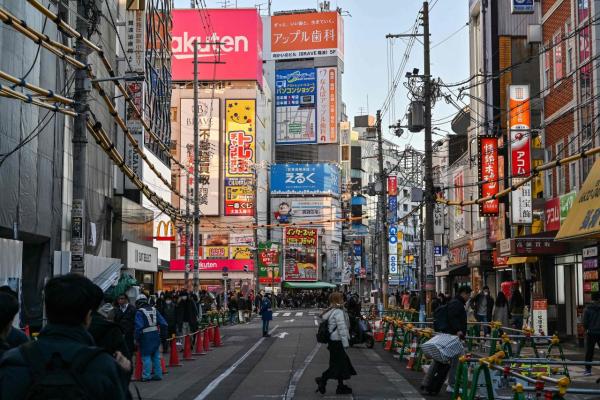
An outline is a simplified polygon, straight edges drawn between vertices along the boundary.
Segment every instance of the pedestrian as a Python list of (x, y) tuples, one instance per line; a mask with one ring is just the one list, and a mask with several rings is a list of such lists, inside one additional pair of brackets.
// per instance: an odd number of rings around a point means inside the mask
[(140, 294), (136, 300), (136, 307), (138, 308), (135, 319), (135, 337), (141, 357), (143, 369), (142, 376), (142, 381), (146, 381), (153, 380), (157, 381), (162, 380), (162, 368), (160, 360), (160, 352), (161, 334), (165, 337), (168, 327), (167, 323), (159, 312), (154, 307), (149, 304), (146, 295)]
[(246, 305), (245, 300), (239, 291), (236, 295), (236, 297), (238, 305), (238, 318), (240, 323), (242, 323), (246, 322), (245, 317), (245, 313)]
[(391, 309), (393, 307), (395, 308), (397, 304), (396, 301), (396, 295), (395, 297), (394, 293), (390, 293), (389, 297), (388, 298), (388, 305)]
[(48, 323), (41, 331), (36, 340), (6, 352), (0, 362), (0, 399), (44, 398), (61, 399), (83, 398), (106, 399), (128, 399), (127, 375), (118, 364), (125, 359), (116, 360), (104, 350), (94, 346), (94, 340), (87, 330), (90, 324), (92, 312), (97, 302), (94, 298), (95, 287), (90, 280), (78, 274), (69, 274), (51, 278), (46, 284), (44, 290), (44, 299), (46, 315)]
[[(247, 322), (250, 322), (251, 318), (252, 308), (252, 303), (249, 296), (246, 296), (244, 300), (244, 306), (245, 310), (244, 311), (244, 315), (246, 319)], [(275, 301), (274, 297), (271, 298), (272, 306), (273, 306)]]
[(419, 296), (417, 296), (416, 292), (413, 292), (410, 296), (410, 309), (414, 310), (419, 311), (420, 307), (419, 300)]
[(445, 304), (445, 301), (443, 293), (440, 292), (432, 301), (431, 306), (431, 311), (434, 312), (435, 312), (436, 309), (442, 305)]
[(272, 320), (273, 316), (271, 298), (271, 293), (266, 293), (262, 300), (260, 311), (262, 322), (262, 327), (263, 337), (270, 337), (269, 330), (269, 322)]
[[(28, 343), (29, 339), (26, 334), (19, 329), (11, 325), (7, 336), (5, 340), (9, 347), (10, 348), (14, 348), (20, 346), (21, 344)], [(8, 294), (13, 297), (18, 305), (18, 300), (17, 293), (8, 286), (2, 286), (0, 289), (0, 293)]]
[(229, 296), (228, 304), (229, 316), (229, 320), (231, 324), (235, 323), (238, 311), (238, 304), (237, 299), (230, 291)]
[(178, 335), (184, 336), (192, 332), (193, 327), (195, 322), (197, 322), (198, 314), (198, 310), (194, 304), (192, 299), (189, 297), (188, 292), (184, 290), (180, 292), (176, 308), (177, 328)]
[(327, 380), (332, 379), (337, 380), (338, 384), (335, 394), (351, 394), (353, 390), (342, 382), (351, 378), (356, 372), (345, 350), (349, 345), (349, 318), (343, 307), (343, 295), (339, 292), (333, 292), (329, 298), (329, 307), (321, 316), (322, 319), (328, 321), (328, 328), (330, 336), (328, 345), (329, 355), (329, 368), (323, 372), (320, 377), (315, 378), (318, 393), (325, 394), (326, 390)]
[(9, 333), (13, 327), (12, 325), (15, 315), (18, 313), (19, 309), (18, 301), (12, 296), (6, 293), (0, 293), (0, 359), (4, 352), (11, 348), (7, 340)]
[(509, 327), (509, 317), (508, 302), (504, 294), (501, 290), (497, 296), (492, 314), (492, 320), (501, 322), (503, 327)]
[[(593, 361), (594, 351), (596, 345), (600, 346), (600, 292), (592, 292), (592, 303), (586, 306), (584, 312), (583, 321), (584, 329), (586, 333), (586, 344), (585, 361), (589, 362)], [(591, 366), (586, 366), (584, 374), (586, 376), (591, 376)]]
[[(493, 299), (490, 294), (489, 287), (485, 285), (482, 290), (471, 300), (470, 306), (475, 313), (475, 317), (478, 322), (486, 324), (491, 322), (494, 303)], [(484, 325), (484, 334), (487, 335), (491, 332), (489, 325)]]
[(512, 326), (516, 329), (521, 330), (523, 326), (524, 301), (523, 297), (517, 285), (511, 287), (512, 293), (510, 301), (509, 308), (512, 319)]
[[(470, 296), (471, 292), (471, 288), (468, 286), (463, 286), (458, 289), (458, 294), (447, 303), (447, 328), (444, 332), (458, 337), (463, 339), (467, 331), (467, 318), (466, 303)], [(452, 393), (454, 389), (456, 370), (458, 366), (458, 356), (451, 359), (451, 367), (449, 373), (447, 391)]]
[(402, 296), (402, 308), (405, 310), (409, 310), (410, 308), (410, 296), (408, 291), (406, 290), (405, 290)]
[(167, 323), (167, 332), (166, 336), (162, 334), (163, 342), (163, 351), (164, 353), (168, 352), (167, 338), (170, 338), (174, 335), (176, 335), (177, 329), (177, 312), (175, 303), (173, 302), (172, 293), (166, 293), (162, 302), (162, 306), (157, 308), (160, 313), (163, 317)]
[(125, 293), (118, 296), (118, 307), (115, 308), (114, 320), (120, 327), (125, 337), (125, 341), (128, 347), (129, 354), (134, 354), (135, 352), (134, 338), (135, 322), (135, 318), (136, 312), (135, 307), (130, 304), (128, 296)]

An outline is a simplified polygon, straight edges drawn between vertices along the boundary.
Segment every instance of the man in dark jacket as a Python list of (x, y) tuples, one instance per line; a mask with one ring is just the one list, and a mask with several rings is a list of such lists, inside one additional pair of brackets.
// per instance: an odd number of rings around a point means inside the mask
[[(477, 321), (485, 323), (491, 322), (494, 300), (491, 296), (488, 286), (484, 286), (482, 291), (475, 296), (470, 305), (474, 312), (476, 317)], [(484, 332), (486, 335), (490, 333), (490, 326), (484, 326)]]
[[(126, 376), (112, 356), (105, 352), (96, 352), (93, 339), (86, 329), (89, 325), (94, 304), (93, 283), (83, 276), (74, 273), (49, 279), (44, 290), (46, 315), (49, 322), (41, 331), (36, 342), (26, 343), (27, 348), (12, 349), (6, 352), (0, 363), (0, 399), (20, 399), (27, 398), (29, 392), (37, 387), (33, 384), (32, 371), (37, 367), (50, 364), (51, 358), (57, 356), (69, 366), (86, 354), (95, 354), (78, 372), (78, 379), (89, 398), (118, 399), (126, 399), (127, 393)], [(41, 359), (41, 363), (29, 364), (23, 354), (27, 353)]]
[[(11, 348), (17, 347), (22, 344), (26, 343), (30, 340), (25, 333), (11, 325), (7, 336), (5, 339), (5, 343)], [(18, 305), (18, 300), (17, 293), (8, 286), (2, 286), (0, 289), (0, 293), (4, 293), (10, 295), (16, 300)]]
[(120, 326), (125, 338), (130, 354), (135, 354), (134, 337), (135, 316), (136, 312), (135, 307), (130, 304), (127, 295), (123, 294), (118, 297), (118, 306), (115, 310), (114, 322)]
[[(600, 292), (592, 292), (592, 298), (593, 302), (585, 307), (583, 319), (583, 323), (586, 334), (586, 346), (585, 361), (589, 362), (593, 361), (594, 350), (596, 345), (600, 346)], [(591, 375), (591, 366), (587, 366), (584, 375), (589, 376)]]
[(196, 330), (198, 323), (198, 309), (189, 295), (187, 291), (182, 291), (179, 296), (176, 308), (178, 334), (183, 335), (194, 332)]
[(161, 307), (157, 307), (158, 310), (164, 318), (167, 323), (167, 332), (166, 336), (163, 335), (164, 339), (163, 342), (163, 351), (165, 353), (169, 351), (166, 339), (172, 337), (177, 331), (177, 315), (176, 306), (173, 300), (171, 293), (167, 293), (164, 298)]
[[(465, 305), (470, 296), (471, 288), (467, 286), (462, 286), (459, 290), (457, 295), (453, 299), (448, 302), (447, 307), (448, 328), (445, 332), (463, 338), (467, 331), (467, 314)], [(453, 391), (453, 386), (455, 381), (456, 369), (458, 366), (458, 356), (451, 360), (451, 368), (449, 372), (447, 391), (449, 392)]]

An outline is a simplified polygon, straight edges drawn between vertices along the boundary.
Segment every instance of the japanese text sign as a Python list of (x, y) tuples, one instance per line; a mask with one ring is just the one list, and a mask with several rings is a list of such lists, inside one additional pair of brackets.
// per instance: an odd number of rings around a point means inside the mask
[(296, 58), (322, 57), (333, 56), (343, 57), (343, 19), (336, 11), (328, 12), (278, 15), (271, 17), (271, 45), (272, 59), (277, 60)]
[(316, 88), (316, 70), (313, 68), (300, 69), (278, 70), (275, 73), (275, 86), (276, 106), (289, 106), (312, 105), (315, 103)]
[[(199, 270), (203, 272), (223, 272), (223, 268), (227, 268), (227, 272), (241, 272), (246, 270), (250, 272), (254, 271), (254, 260), (234, 260), (217, 259), (213, 260), (199, 260)], [(170, 261), (169, 271), (185, 271), (185, 259), (175, 259)], [(188, 263), (190, 270), (193, 270), (193, 264), (194, 260), (190, 259)]]
[(281, 282), (280, 266), (281, 252), (280, 244), (272, 243), (259, 243), (258, 251), (259, 283), (268, 284)]
[(281, 144), (313, 143), (317, 142), (315, 127), (317, 82), (316, 77), (317, 71), (313, 68), (279, 70), (275, 71), (276, 103), (276, 143)]
[(284, 266), (284, 279), (287, 281), (318, 281), (318, 230), (313, 228), (306, 228), (286, 227), (284, 231), (285, 237)]
[[(528, 85), (511, 85), (509, 88), (509, 96), (508, 113), (510, 136), (510, 168), (512, 179), (512, 184), (518, 184), (531, 173), (531, 147), (530, 130), (531, 126), (530, 117), (530, 98)], [(511, 192), (511, 220), (513, 224), (531, 224), (533, 220), (532, 195), (532, 187), (531, 182), (528, 182)]]
[(311, 194), (334, 195), (339, 195), (340, 191), (339, 175), (339, 171), (338, 167), (332, 164), (320, 163), (312, 164), (273, 164), (271, 167), (271, 194)]
[(545, 231), (556, 231), (560, 229), (561, 222), (560, 219), (560, 199), (557, 197), (546, 201), (545, 206)]
[[(492, 196), (498, 193), (499, 189), (498, 184), (498, 142), (496, 137), (478, 136), (479, 150), (479, 161), (478, 165), (479, 169), (479, 181), (482, 182), (479, 187), (479, 197), (485, 197)], [(486, 216), (494, 216), (498, 215), (499, 209), (499, 202), (496, 198), (480, 204), (480, 214)]]
[(396, 196), (398, 193), (397, 176), (389, 176), (387, 179), (387, 191), (389, 196)]
[(316, 115), (317, 121), (316, 127), (318, 140), (318, 143), (335, 143), (338, 141), (337, 136), (337, 68), (335, 67), (317, 68), (317, 111)]

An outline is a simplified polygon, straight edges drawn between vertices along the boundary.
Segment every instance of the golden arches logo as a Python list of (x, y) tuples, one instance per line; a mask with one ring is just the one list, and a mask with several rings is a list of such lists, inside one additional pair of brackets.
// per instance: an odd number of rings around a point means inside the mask
[[(153, 238), (159, 241), (172, 241), (176, 240), (175, 229), (173, 222), (169, 220), (170, 221), (159, 221), (157, 228), (157, 235)], [(161, 227), (162, 229), (162, 236), (161, 233)]]

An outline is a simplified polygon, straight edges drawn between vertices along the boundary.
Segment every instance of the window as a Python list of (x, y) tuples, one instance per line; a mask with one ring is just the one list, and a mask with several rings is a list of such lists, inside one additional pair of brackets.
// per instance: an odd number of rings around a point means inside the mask
[(560, 30), (555, 33), (553, 37), (553, 41), (554, 47), (553, 46), (554, 60), (554, 81), (557, 82), (563, 78), (563, 68), (562, 51), (561, 34)]
[(407, 204), (403, 204), (403, 210), (404, 212), (408, 212), (408, 206)]
[[(557, 174), (557, 194), (560, 195), (564, 194), (566, 190), (565, 168), (564, 164), (558, 167)], [(556, 144), (556, 159), (564, 158), (563, 149), (564, 151), (564, 143), (560, 142)]]
[(544, 88), (546, 89), (550, 86), (552, 82), (550, 70), (551, 60), (551, 48), (550, 44), (546, 44), (546, 50), (544, 53)]
[(409, 197), (409, 193), (408, 189), (403, 189), (403, 197)]
[[(569, 176), (570, 190), (575, 190), (579, 187), (578, 172), (578, 162), (574, 162), (569, 164), (568, 169), (569, 167)], [(578, 140), (578, 136), (575, 134), (570, 134), (568, 138), (569, 142), (568, 147), (569, 151), (569, 155), (577, 154), (579, 146)]]
[(578, 14), (578, 19), (579, 23), (580, 23), (584, 21), (588, 18), (589, 14), (589, 0), (577, 0)]
[(573, 72), (573, 55), (574, 57), (573, 41), (574, 39), (570, 36), (573, 35), (571, 22), (570, 21), (565, 24), (565, 37), (567, 38), (565, 42), (566, 50), (566, 59), (565, 61), (567, 74)]
[[(583, 182), (586, 178), (594, 163), (594, 158), (592, 155), (581, 160), (581, 181)], [(592, 145), (593, 144), (589, 143), (587, 144), (582, 146), (581, 149), (583, 151), (589, 150), (592, 146)]]

